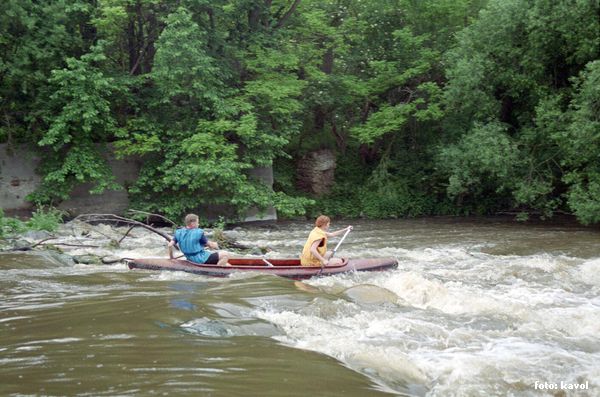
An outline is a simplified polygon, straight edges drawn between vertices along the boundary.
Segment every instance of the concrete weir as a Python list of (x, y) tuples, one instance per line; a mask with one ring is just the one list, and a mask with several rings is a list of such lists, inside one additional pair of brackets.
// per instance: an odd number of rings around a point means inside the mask
[[(4, 144), (0, 144), (0, 207), (8, 214), (25, 214), (31, 211), (33, 205), (26, 200), (27, 195), (35, 191), (41, 182), (41, 177), (36, 171), (40, 162), (39, 156), (25, 146), (16, 146)], [(69, 199), (59, 203), (58, 208), (69, 211), (73, 215), (85, 213), (109, 213), (122, 214), (129, 206), (129, 198), (126, 190), (107, 190), (100, 194), (89, 194), (93, 184), (85, 183), (76, 186)], [(107, 151), (106, 158), (118, 183), (122, 186), (130, 185), (137, 179), (142, 161), (134, 159), (117, 159), (113, 151)], [(275, 208), (268, 208), (261, 212), (252, 208), (246, 215), (244, 221), (272, 221), (277, 219)], [(256, 178), (270, 187), (273, 183), (273, 171), (271, 167), (261, 167), (250, 170), (250, 177)], [(221, 213), (217, 210), (210, 211), (210, 207), (207, 213), (202, 214), (209, 219), (217, 219)]]

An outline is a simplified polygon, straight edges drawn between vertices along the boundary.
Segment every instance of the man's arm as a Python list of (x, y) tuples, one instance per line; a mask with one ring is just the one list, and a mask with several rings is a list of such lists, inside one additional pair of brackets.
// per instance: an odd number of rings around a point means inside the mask
[(169, 257), (170, 259), (174, 259), (173, 248), (177, 243), (175, 239), (173, 239), (168, 243), (168, 247)]
[(211, 249), (218, 250), (219, 248), (218, 243), (213, 241), (208, 240), (205, 234), (203, 233), (199, 241), (202, 246), (207, 246)]
[(351, 226), (349, 226), (347, 227), (334, 232), (328, 233), (325, 234), (329, 237), (335, 237), (344, 233), (349, 230), (351, 230), (354, 228)]
[(312, 243), (312, 244), (310, 248), (311, 253), (320, 261), (322, 266), (327, 266), (328, 262), (329, 261), (322, 256), (321, 256), (317, 249), (322, 240), (317, 240)]

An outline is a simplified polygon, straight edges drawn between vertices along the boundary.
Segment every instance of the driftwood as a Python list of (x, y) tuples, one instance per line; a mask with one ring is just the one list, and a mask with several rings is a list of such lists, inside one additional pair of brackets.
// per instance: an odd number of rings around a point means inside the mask
[(100, 246), (94, 245), (78, 244), (60, 243), (51, 244), (53, 245), (59, 246), (57, 245), (64, 246), (74, 247), (91, 248), (100, 248)]
[[(172, 240), (170, 235), (151, 226), (142, 222), (113, 214), (100, 214), (92, 213), (90, 214), (82, 214), (74, 218), (72, 222), (78, 221), (92, 225), (96, 223), (108, 223), (129, 225), (128, 229), (122, 237), (117, 242), (118, 245), (127, 237), (134, 228), (139, 227), (143, 228), (159, 235), (169, 242)], [(216, 233), (214, 237), (227, 248), (245, 251), (255, 248), (237, 242), (221, 233)], [(31, 250), (37, 246), (44, 245), (47, 241), (57, 239), (57, 237), (49, 237), (36, 243), (31, 246), (19, 248), (13, 248), (12, 251), (26, 251)], [(147, 215), (159, 218), (177, 227), (175, 222), (163, 216), (142, 211), (134, 210), (129, 210), (130, 213)], [(56, 246), (63, 246), (87, 248), (100, 248), (99, 246), (93, 245), (59, 243), (55, 243)], [(102, 263), (115, 263), (128, 258), (122, 258), (118, 260), (102, 259)], [(97, 230), (95, 231), (109, 238), (111, 237)], [(184, 257), (184, 255), (180, 255), (173, 259), (178, 259)], [(258, 247), (264, 252), (266, 247)]]
[(132, 225), (122, 237), (118, 240), (118, 244), (119, 244), (128, 236), (132, 229), (133, 230), (136, 226), (137, 225)]
[(47, 238), (40, 241), (30, 247), (32, 249), (38, 246), (39, 245), (40, 245), (47, 241), (52, 240), (57, 238), (55, 237), (49, 237), (51, 238)]
[(150, 216), (164, 220), (174, 226), (177, 226), (177, 223), (161, 215), (147, 212), (138, 210), (130, 209), (132, 210), (128, 210), (129, 213), (146, 215), (148, 220)]
[[(163, 237), (166, 241), (171, 241), (171, 236), (163, 232), (143, 223), (132, 219), (123, 217), (113, 214), (82, 214), (73, 219), (74, 221), (77, 220), (88, 223), (95, 222), (101, 222), (122, 223), (127, 224), (131, 226), (144, 228)], [(128, 234), (130, 230), (126, 233)]]
[[(36, 247), (41, 245), (45, 245), (47, 241), (57, 239), (54, 237), (50, 238), (48, 238), (40, 241), (34, 244), (34, 245), (10, 249), (9, 251), (30, 251), (34, 249)], [(59, 243), (55, 243), (51, 245), (58, 246), (80, 247), (83, 248), (100, 248), (100, 246), (92, 245), (79, 244)]]

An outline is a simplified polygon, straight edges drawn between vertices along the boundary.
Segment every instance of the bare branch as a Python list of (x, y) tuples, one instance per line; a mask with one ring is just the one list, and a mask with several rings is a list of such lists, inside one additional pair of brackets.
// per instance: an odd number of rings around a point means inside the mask
[(128, 235), (131, 231), (133, 229), (137, 226), (136, 225), (132, 225), (123, 236), (118, 242), (120, 244)]
[(123, 223), (131, 225), (139, 226), (159, 235), (168, 241), (171, 241), (171, 237), (168, 234), (156, 229), (141, 222), (131, 219), (115, 215), (116, 214), (83, 214), (78, 216), (73, 220), (79, 220), (87, 223), (92, 222), (106, 222)]
[(100, 248), (100, 246), (93, 245), (77, 244), (59, 243), (55, 243), (51, 245), (57, 245), (73, 247), (92, 248)]
[(42, 240), (31, 246), (32, 249), (38, 246), (39, 245), (40, 245), (47, 241), (52, 240), (57, 238), (55, 237), (49, 237), (51, 238), (47, 238)]
[(175, 226), (179, 225), (178, 224), (170, 219), (158, 214), (151, 213), (143, 211), (131, 209), (132, 210), (128, 210), (128, 212), (136, 214), (140, 214), (147, 215), (159, 218), (164, 220), (170, 223)]

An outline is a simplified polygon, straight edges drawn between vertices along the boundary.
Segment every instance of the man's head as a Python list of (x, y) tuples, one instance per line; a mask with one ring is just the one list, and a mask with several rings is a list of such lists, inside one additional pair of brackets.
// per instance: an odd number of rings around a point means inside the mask
[(321, 215), (316, 219), (315, 226), (320, 228), (324, 228), (328, 226), (330, 222), (330, 218), (328, 216), (324, 215)]
[(193, 214), (190, 214), (186, 215), (184, 220), (187, 227), (199, 226), (198, 225), (198, 223), (199, 219), (197, 215)]

